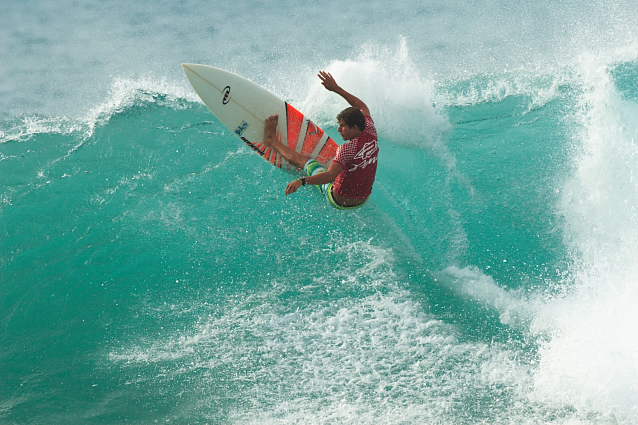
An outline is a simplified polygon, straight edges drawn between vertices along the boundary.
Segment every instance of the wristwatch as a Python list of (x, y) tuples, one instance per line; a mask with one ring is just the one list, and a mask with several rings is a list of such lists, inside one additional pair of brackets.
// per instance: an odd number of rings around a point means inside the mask
[(302, 177), (298, 180), (300, 180), (302, 186), (305, 186), (306, 184), (306, 177)]

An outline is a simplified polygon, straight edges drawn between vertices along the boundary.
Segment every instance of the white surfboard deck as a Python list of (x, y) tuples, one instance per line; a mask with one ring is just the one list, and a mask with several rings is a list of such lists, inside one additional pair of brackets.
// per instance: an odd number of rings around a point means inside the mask
[(212, 66), (196, 64), (181, 64), (195, 91), (210, 110), (226, 127), (268, 161), (280, 168), (291, 170), (295, 168), (278, 153), (262, 144), (265, 119), (272, 115), (279, 115), (277, 131), (282, 143), (325, 164), (335, 156), (338, 145), (333, 139), (300, 112), (290, 105), (265, 89), (238, 75)]

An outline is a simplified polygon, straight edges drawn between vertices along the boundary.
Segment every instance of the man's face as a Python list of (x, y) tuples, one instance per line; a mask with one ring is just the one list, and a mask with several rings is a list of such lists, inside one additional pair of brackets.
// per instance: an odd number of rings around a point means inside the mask
[(338, 130), (344, 140), (350, 140), (358, 136), (359, 132), (357, 127), (355, 126), (351, 127), (346, 124), (343, 120), (339, 120), (339, 125)]

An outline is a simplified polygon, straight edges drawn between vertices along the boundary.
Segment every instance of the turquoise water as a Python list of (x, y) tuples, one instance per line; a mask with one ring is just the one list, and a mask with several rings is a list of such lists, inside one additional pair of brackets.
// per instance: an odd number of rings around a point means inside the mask
[[(293, 2), (216, 4), (195, 1), (132, 5), (116, 2), (8, 3), (0, 19), (0, 55), (11, 58), (0, 71), (0, 424), (633, 424), (638, 422), (637, 256), (638, 252), (638, 39), (635, 7), (629, 2), (565, 3), (432, 2), (395, 5), (354, 1), (351, 10), (331, 1), (304, 8)], [(377, 180), (371, 201), (355, 212), (334, 211), (310, 188), (286, 197), (283, 190), (292, 176), (270, 166), (225, 129), (198, 100), (179, 69), (180, 62), (204, 62), (239, 72), (293, 103), (338, 139), (334, 117), (346, 104), (320, 87), (315, 71), (325, 69), (369, 104), (377, 123), (381, 151)], [(299, 19), (319, 16), (329, 25), (299, 25)]]

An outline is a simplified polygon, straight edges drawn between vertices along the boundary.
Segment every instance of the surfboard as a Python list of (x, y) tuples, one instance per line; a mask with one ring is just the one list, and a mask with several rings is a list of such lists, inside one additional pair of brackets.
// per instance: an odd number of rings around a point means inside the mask
[(181, 64), (188, 79), (197, 94), (212, 113), (236, 136), (274, 166), (288, 170), (292, 170), (296, 168), (277, 152), (262, 143), (265, 118), (275, 114), (279, 116), (277, 130), (282, 142), (291, 148), (325, 164), (335, 156), (338, 145), (326, 132), (306, 117), (300, 111), (262, 87), (239, 75), (212, 66), (197, 64)]

